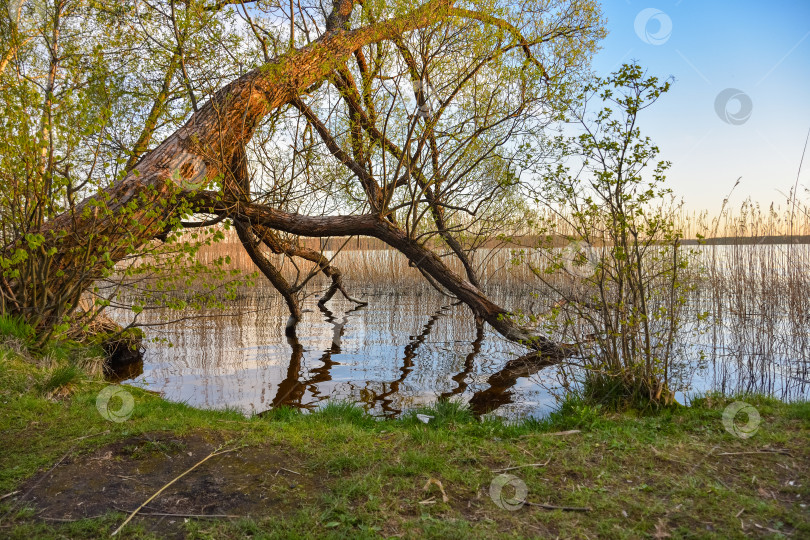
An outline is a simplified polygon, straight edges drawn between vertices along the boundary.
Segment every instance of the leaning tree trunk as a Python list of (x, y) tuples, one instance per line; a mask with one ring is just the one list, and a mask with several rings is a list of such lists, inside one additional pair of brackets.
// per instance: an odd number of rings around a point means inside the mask
[[(241, 151), (263, 118), (278, 108), (295, 101), (310, 88), (324, 80), (355, 51), (364, 46), (386, 40), (439, 21), (454, 12), (451, 0), (433, 0), (407, 14), (352, 31), (342, 29), (354, 2), (337, 0), (325, 34), (307, 47), (292, 51), (234, 81), (219, 91), (179, 129), (154, 150), (144, 155), (129, 173), (110, 188), (82, 202), (68, 212), (46, 223), (44, 253), (48, 253), (50, 267), (65, 272), (63, 278), (56, 277), (46, 284), (54, 290), (85, 289), (111, 269), (111, 264), (139, 250), (144, 244), (164, 233), (171, 218), (178, 212), (204, 210), (227, 215), (237, 222), (313, 237), (365, 235), (375, 237), (403, 253), (417, 267), (468, 305), (474, 313), (510, 340), (522, 343), (546, 355), (560, 357), (564, 351), (550, 340), (532, 334), (513, 322), (506, 310), (492, 302), (474, 284), (451, 271), (438, 256), (377, 213), (372, 215), (315, 217), (292, 214), (214, 193), (202, 192), (212, 180), (226, 178), (236, 153)], [(252, 242), (250, 230), (237, 228), (243, 240)], [(77, 266), (85, 269), (76, 284), (76, 273), (66, 271)], [(103, 246), (103, 255), (94, 252)]]
[(468, 281), (455, 273), (432, 251), (409, 236), (397, 226), (377, 215), (371, 214), (343, 216), (312, 216), (290, 213), (256, 204), (224, 200), (219, 193), (201, 192), (196, 197), (197, 208), (202, 211), (218, 214), (224, 213), (260, 226), (302, 236), (315, 237), (335, 237), (360, 235), (378, 238), (406, 256), (413, 265), (426, 273), (471, 308), (476, 315), (488, 323), (502, 335), (512, 341), (521, 343), (546, 355), (561, 358), (565, 353), (565, 349), (547, 338), (533, 334), (513, 321), (508, 311), (489, 300), (483, 292)]
[[(337, 2), (331, 22), (335, 27), (307, 47), (292, 51), (244, 75), (221, 89), (179, 129), (156, 148), (144, 156), (126, 176), (110, 188), (89, 198), (45, 225), (46, 246), (56, 250), (49, 263), (52, 267), (64, 270), (78, 264), (86, 265), (89, 271), (81, 278), (87, 286), (109, 269), (109, 262), (120, 260), (163, 232), (172, 213), (181, 208), (183, 199), (208, 185), (210, 181), (225, 176), (234, 156), (250, 139), (261, 120), (270, 113), (301, 95), (309, 88), (325, 79), (337, 64), (343, 63), (358, 49), (431, 24), (443, 18), (452, 6), (450, 0), (435, 0), (407, 14), (352, 31), (339, 28), (353, 5), (350, 1)], [(102, 242), (110, 255), (95, 262), (86, 249), (89, 238)], [(56, 278), (49, 285), (56, 290), (70, 286)], [(68, 273), (65, 280), (74, 280), (74, 274)]]

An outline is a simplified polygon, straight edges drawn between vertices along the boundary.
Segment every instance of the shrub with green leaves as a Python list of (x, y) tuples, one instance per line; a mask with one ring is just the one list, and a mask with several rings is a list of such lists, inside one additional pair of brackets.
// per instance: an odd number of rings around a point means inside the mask
[[(540, 238), (556, 240), (539, 246), (546, 264), (532, 264), (532, 270), (552, 293), (553, 306), (543, 322), (549, 331), (574, 344), (577, 360), (570, 373), (586, 396), (614, 405), (671, 404), (674, 393), (688, 383), (688, 366), (678, 354), (678, 338), (683, 329), (683, 313), (687, 283), (688, 254), (678, 244), (682, 234), (674, 225), (675, 204), (664, 180), (669, 161), (656, 161), (659, 150), (638, 128), (638, 116), (669, 90), (671, 83), (646, 75), (640, 66), (631, 63), (606, 78), (594, 78), (566, 108), (561, 134), (544, 142), (555, 160), (542, 171), (542, 180), (535, 192), (535, 201), (550, 210), (551, 219), (538, 223)], [(561, 239), (570, 243), (563, 249), (559, 249)]]

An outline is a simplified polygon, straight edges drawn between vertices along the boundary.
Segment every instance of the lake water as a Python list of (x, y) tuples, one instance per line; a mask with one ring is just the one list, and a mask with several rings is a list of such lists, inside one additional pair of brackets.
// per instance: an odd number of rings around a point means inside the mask
[[(297, 329), (297, 339), (285, 336), (286, 310), (272, 291), (249, 298), (242, 298), (225, 312), (196, 313), (190, 318), (159, 327), (146, 328), (149, 341), (144, 356), (143, 373), (127, 382), (163, 393), (168, 399), (206, 408), (236, 407), (248, 413), (260, 412), (282, 404), (312, 409), (328, 399), (353, 401), (378, 416), (396, 416), (411, 408), (434, 402), (442, 395), (480, 404), (481, 409), (499, 406), (497, 413), (511, 417), (546, 414), (556, 403), (552, 390), (559, 390), (554, 369), (515, 381), (512, 386), (496, 390), (486, 381), (509, 360), (526, 352), (488, 329), (478, 332), (467, 307), (451, 304), (437, 293), (399, 294), (370, 290), (361, 295), (370, 302), (362, 308), (343, 300), (331, 300), (326, 311), (318, 308), (314, 297), (305, 302), (305, 314)], [(146, 323), (178, 319), (178, 311), (152, 310), (141, 320)]]
[[(448, 396), (469, 403), (478, 412), (490, 411), (505, 417), (542, 416), (553, 410), (563, 392), (558, 367), (546, 368), (538, 372), (503, 369), (507, 362), (527, 352), (522, 347), (506, 341), (487, 327), (478, 331), (469, 310), (422, 285), (399, 290), (350, 287), (352, 294), (367, 299), (370, 304), (361, 308), (336, 296), (324, 311), (317, 308), (315, 295), (304, 303), (305, 312), (294, 339), (285, 336), (286, 309), (273, 289), (259, 285), (229, 304), (224, 311), (179, 312), (166, 309), (146, 310), (139, 318), (140, 323), (173, 323), (145, 327), (147, 339), (142, 372), (127, 382), (161, 393), (168, 399), (206, 408), (235, 407), (250, 415), (282, 405), (312, 409), (331, 399), (352, 401), (376, 416), (394, 417), (408, 410)], [(789, 311), (769, 312), (757, 296), (744, 299), (749, 311), (735, 307), (738, 296), (729, 288), (722, 317), (685, 336), (681, 356), (690, 366), (690, 388), (676, 396), (680, 403), (688, 402), (689, 395), (710, 390), (766, 392), (786, 400), (809, 396), (808, 326), (785, 319)], [(494, 295), (496, 301), (510, 308), (530, 309), (531, 297), (526, 292)], [(712, 288), (692, 294), (693, 311), (711, 311)]]

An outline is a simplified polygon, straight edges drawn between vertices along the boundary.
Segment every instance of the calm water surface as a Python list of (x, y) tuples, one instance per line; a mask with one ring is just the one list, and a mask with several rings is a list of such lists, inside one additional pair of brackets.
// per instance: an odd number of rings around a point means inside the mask
[[(270, 290), (255, 297), (238, 299), (226, 312), (207, 312), (160, 327), (147, 327), (147, 342), (143, 373), (128, 382), (163, 393), (168, 399), (206, 408), (236, 407), (248, 413), (263, 411), (279, 405), (313, 408), (328, 399), (353, 401), (378, 416), (397, 416), (406, 410), (436, 401), (441, 395), (471, 402), (481, 410), (497, 408), (497, 414), (513, 417), (529, 415), (542, 416), (555, 407), (554, 390), (559, 390), (555, 368), (522, 377), (501, 373), (502, 377), (490, 380), (509, 360), (526, 353), (524, 349), (506, 341), (489, 329), (478, 331), (467, 307), (454, 304), (434, 293), (408, 294), (364, 291), (370, 305), (359, 308), (345, 300), (332, 300), (324, 311), (318, 308), (314, 297), (305, 303), (306, 312), (297, 329), (297, 338), (285, 337), (286, 309)], [(178, 311), (152, 310), (141, 321), (146, 323), (178, 319)]]
[[(167, 399), (205, 408), (238, 408), (248, 414), (261, 412), (283, 404), (312, 409), (331, 399), (355, 402), (374, 415), (390, 417), (447, 396), (469, 403), (478, 413), (490, 410), (505, 417), (542, 416), (554, 409), (562, 390), (558, 368), (540, 370), (512, 369), (508, 362), (527, 352), (488, 329), (478, 330), (468, 309), (424, 287), (398, 290), (350, 288), (352, 293), (370, 302), (362, 308), (337, 297), (328, 303), (328, 311), (317, 308), (315, 295), (304, 303), (305, 314), (297, 329), (297, 338), (285, 337), (286, 309), (274, 290), (259, 286), (222, 310), (187, 313), (163, 309), (146, 310), (140, 317), (140, 323), (173, 323), (145, 327), (148, 338), (142, 372), (127, 382), (162, 393)], [(756, 391), (787, 399), (810, 397), (810, 332), (783, 300), (788, 294), (775, 293), (776, 300), (762, 302), (761, 294), (739, 301), (748, 289), (725, 291), (724, 315), (706, 323), (700, 332), (686, 333), (681, 354), (689, 369), (689, 390), (675, 395), (680, 403), (688, 402), (688, 395), (717, 389), (729, 393)], [(493, 294), (495, 300), (512, 309), (532, 310), (531, 294)], [(718, 311), (711, 301), (714, 290), (696, 291), (691, 300), (694, 313)], [(126, 314), (118, 312), (119, 321), (126, 322)]]

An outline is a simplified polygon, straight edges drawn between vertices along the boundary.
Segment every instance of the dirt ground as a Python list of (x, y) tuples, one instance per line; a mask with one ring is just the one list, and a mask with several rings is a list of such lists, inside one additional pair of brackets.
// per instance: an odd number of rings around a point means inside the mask
[[(180, 437), (163, 434), (147, 434), (122, 441), (102, 448), (90, 454), (65, 459), (55, 467), (32, 478), (19, 491), (25, 495), (18, 502), (35, 508), (39, 519), (57, 522), (99, 516), (112, 511), (131, 512), (161, 488), (218, 448), (223, 441), (208, 440), (200, 435)], [(252, 446), (213, 457), (171, 485), (141, 511), (148, 529), (169, 532), (189, 516), (258, 516), (287, 511), (315, 498), (323, 489), (318, 480), (296, 470), (297, 458), (279, 446)]]

